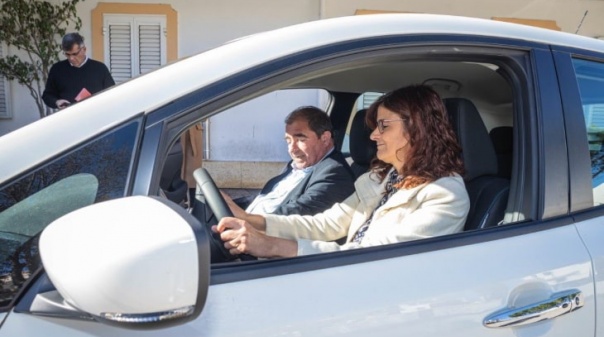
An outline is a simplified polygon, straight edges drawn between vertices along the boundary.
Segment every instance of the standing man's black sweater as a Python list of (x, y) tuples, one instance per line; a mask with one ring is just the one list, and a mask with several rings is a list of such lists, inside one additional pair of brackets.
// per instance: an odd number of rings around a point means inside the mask
[(101, 62), (88, 58), (81, 67), (75, 67), (70, 64), (68, 60), (59, 61), (52, 66), (49, 75), (43, 95), (43, 99), (46, 105), (52, 108), (57, 108), (56, 103), (57, 99), (65, 99), (72, 103), (76, 102), (75, 97), (85, 88), (90, 94), (94, 94), (115, 84), (115, 83), (106, 65)]

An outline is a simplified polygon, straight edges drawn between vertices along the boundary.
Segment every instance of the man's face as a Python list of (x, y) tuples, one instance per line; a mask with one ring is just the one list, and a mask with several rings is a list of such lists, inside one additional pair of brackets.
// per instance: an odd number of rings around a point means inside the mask
[(81, 46), (77, 44), (74, 44), (70, 50), (64, 50), (64, 54), (69, 61), (72, 66), (77, 67), (81, 66), (84, 61), (86, 57), (86, 48), (85, 46)]
[(319, 137), (310, 129), (306, 120), (297, 120), (289, 125), (286, 125), (285, 139), (288, 145), (288, 151), (296, 168), (301, 169), (314, 165), (321, 160), (332, 147), (331, 133), (327, 131), (325, 132)]

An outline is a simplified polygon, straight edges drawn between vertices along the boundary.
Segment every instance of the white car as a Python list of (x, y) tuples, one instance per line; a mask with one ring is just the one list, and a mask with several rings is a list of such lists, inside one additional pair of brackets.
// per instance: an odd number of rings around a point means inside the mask
[[(0, 337), (29, 336), (205, 336), (604, 336), (604, 280), (604, 194), (601, 187), (604, 176), (604, 41), (526, 26), (461, 17), (405, 14), (384, 14), (321, 20), (254, 35), (180, 61), (127, 82), (0, 138)], [(365, 171), (372, 152), (364, 129), (353, 122), (357, 98), (417, 83), (431, 84), (443, 97), (463, 149), (471, 208), (464, 233), (357, 250), (284, 259), (239, 261), (220, 260), (216, 242), (206, 230), (225, 210), (210, 178), (198, 169), (199, 194), (191, 212), (161, 196), (160, 181), (170, 150), (182, 132), (205, 118), (268, 93), (297, 88), (320, 88), (330, 93), (330, 112), (339, 145), (345, 137), (350, 140), (350, 159), (356, 171)]]

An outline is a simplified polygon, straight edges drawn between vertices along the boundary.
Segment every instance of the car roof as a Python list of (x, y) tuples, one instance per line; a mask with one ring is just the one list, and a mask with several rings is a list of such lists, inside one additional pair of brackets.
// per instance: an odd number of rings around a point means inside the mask
[(0, 183), (5, 180), (59, 153), (67, 150), (96, 134), (109, 129), (140, 114), (147, 113), (188, 93), (249, 68), (293, 53), (339, 42), (375, 37), (409, 34), (424, 34), (463, 35), (508, 38), (554, 45), (574, 47), (598, 52), (604, 49), (604, 41), (567, 33), (503, 22), (456, 16), (421, 14), (377, 14), (345, 17), (313, 21), (253, 35), (235, 40), (214, 49), (180, 60), (147, 74), (123, 83), (64, 110), (12, 132), (0, 138), (0, 152), (3, 158), (12, 158), (0, 164)]

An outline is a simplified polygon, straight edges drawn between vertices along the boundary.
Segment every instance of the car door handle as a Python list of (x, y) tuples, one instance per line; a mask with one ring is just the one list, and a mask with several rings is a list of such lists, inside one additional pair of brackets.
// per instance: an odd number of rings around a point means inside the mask
[(574, 289), (553, 294), (549, 299), (539, 302), (518, 308), (506, 309), (492, 314), (486, 317), (483, 322), (484, 326), (489, 328), (510, 327), (514, 327), (521, 326), (557, 317), (581, 308), (584, 304), (583, 296), (580, 290)]

